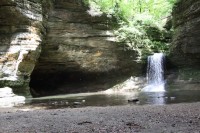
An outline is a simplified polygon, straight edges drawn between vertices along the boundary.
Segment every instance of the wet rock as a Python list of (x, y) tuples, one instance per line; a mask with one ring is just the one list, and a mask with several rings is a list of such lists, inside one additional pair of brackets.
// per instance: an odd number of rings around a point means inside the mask
[(134, 103), (139, 102), (139, 99), (137, 98), (132, 98), (134, 99), (129, 99), (128, 102), (131, 103), (131, 102)]
[(81, 105), (83, 103), (79, 102), (73, 102), (73, 105)]

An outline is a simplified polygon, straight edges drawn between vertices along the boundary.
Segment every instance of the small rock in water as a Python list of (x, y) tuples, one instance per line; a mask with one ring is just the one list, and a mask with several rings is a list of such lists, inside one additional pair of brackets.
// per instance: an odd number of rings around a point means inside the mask
[(81, 102), (73, 102), (73, 105), (81, 105)]
[(140, 100), (136, 98), (134, 99), (128, 99), (128, 102), (138, 102)]
[(83, 104), (85, 101), (86, 100), (82, 100)]

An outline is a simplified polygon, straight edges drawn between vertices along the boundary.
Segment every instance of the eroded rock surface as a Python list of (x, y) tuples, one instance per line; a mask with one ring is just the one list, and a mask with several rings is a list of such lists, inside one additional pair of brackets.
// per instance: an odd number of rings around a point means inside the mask
[(40, 54), (41, 49), (41, 45), (43, 38), (44, 33), (45, 35), (45, 29), (43, 25), (43, 21), (44, 21), (42, 4), (40, 1), (30, 0), (2, 0), (0, 3), (0, 87), (7, 86), (14, 87), (16, 92), (26, 92), (28, 95), (28, 87), (30, 79), (30, 76), (35, 66), (35, 64)]
[(124, 51), (123, 45), (117, 45), (113, 31), (113, 19), (100, 12), (94, 10), (84, 5), (82, 0), (9, 0), (1, 0), (0, 5), (0, 83), (0, 87), (8, 86), (14, 88), (14, 92), (22, 93), (23, 92), (29, 93), (29, 81), (33, 96), (34, 95), (45, 95), (49, 94), (73, 92), (88, 91), (93, 91), (106, 89), (128, 78), (141, 72), (141, 67), (134, 62), (136, 54), (132, 51)]
[(200, 14), (200, 1), (198, 0), (181, 0), (174, 6), (173, 13), (173, 23), (175, 30), (172, 48), (171, 54), (172, 53), (172, 63), (179, 67), (186, 67), (184, 66), (191, 67), (191, 66), (195, 67), (195, 66), (199, 68), (200, 64), (200, 35)]
[(170, 73), (167, 78), (169, 83), (168, 83), (171, 87), (169, 88), (176, 89), (188, 89), (186, 90), (200, 89), (199, 85), (200, 81), (199, 79), (200, 75), (200, 25), (200, 1), (198, 0), (179, 0), (175, 5), (173, 11), (173, 20), (174, 32), (173, 41), (171, 49), (171, 55), (169, 59), (171, 62), (167, 63), (173, 70), (168, 73)]
[(94, 91), (107, 89), (129, 77), (135, 73), (141, 73), (139, 65), (136, 65), (135, 58), (135, 53), (132, 51), (124, 51), (123, 45), (117, 45), (112, 28), (113, 20), (104, 14), (93, 11), (82, 3), (80, 0), (70, 0), (68, 1), (54, 1), (52, 10), (49, 13), (47, 34), (45, 43), (42, 46), (42, 52), (38, 63), (35, 68), (31, 77), (31, 81), (30, 85), (34, 94), (40, 93), (44, 95), (50, 91), (54, 93), (78, 92), (89, 91)]

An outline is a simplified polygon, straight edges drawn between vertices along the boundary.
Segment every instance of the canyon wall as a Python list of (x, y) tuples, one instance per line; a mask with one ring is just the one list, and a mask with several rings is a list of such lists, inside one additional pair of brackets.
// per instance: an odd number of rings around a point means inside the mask
[(173, 42), (171, 52), (172, 61), (175, 66), (180, 67), (200, 67), (200, 25), (200, 1), (198, 0), (181, 0), (174, 6), (173, 11), (173, 24), (175, 32), (174, 31)]
[(135, 63), (136, 56), (133, 51), (125, 51), (123, 45), (117, 44), (115, 37), (113, 34), (113, 25), (116, 23), (114, 19), (100, 12), (86, 6), (82, 0), (61, 0), (52, 2), (53, 8), (49, 11), (48, 22), (47, 35), (43, 45), (41, 55), (31, 77), (30, 87), (33, 94), (37, 95), (38, 93), (43, 95), (47, 94), (64, 93), (68, 93), (103, 90), (107, 89), (113, 86), (117, 83), (119, 83), (133, 75), (141, 72), (141, 68)]
[(113, 26), (116, 20), (85, 5), (82, 0), (1, 0), (0, 5), (0, 73), (0, 87), (4, 87), (7, 86), (12, 87), (15, 93), (22, 93), (25, 95), (29, 95), (29, 90), (31, 90), (32, 95), (36, 96), (60, 93), (91, 91), (104, 90), (114, 85), (123, 81), (131, 76), (140, 74), (142, 67), (135, 62), (136, 54), (132, 51), (125, 51), (124, 46), (117, 43), (113, 34)]
[(29, 88), (30, 76), (34, 68), (36, 62), (40, 54), (41, 48), (41, 44), (46, 31), (43, 25), (43, 21), (44, 21), (42, 4), (40, 1), (30, 0), (1, 0), (0, 5), (0, 69), (0, 87), (9, 86), (15, 88), (14, 92), (23, 93), (21, 92), (29, 94)]
[[(114, 18), (90, 7), (84, 4), (82, 0), (1, 0), (0, 5), (0, 87), (10, 86), (15, 93), (23, 93), (23, 95), (30, 95), (30, 91), (33, 96), (49, 95), (53, 94), (105, 90), (125, 80), (131, 76), (136, 76), (141, 75), (143, 67), (135, 61), (137, 54), (133, 51), (126, 51), (123, 44), (118, 44), (113, 33), (114, 25), (116, 26), (116, 22)], [(178, 79), (186, 79), (189, 81), (199, 82), (200, 68), (200, 17), (200, 1), (196, 0), (180, 0), (175, 5), (172, 13), (174, 30), (173, 43), (171, 48), (170, 61), (173, 67), (179, 68)]]
[(173, 42), (172, 44), (170, 57), (169, 57), (172, 70), (172, 74), (169, 76), (168, 81), (172, 83), (171, 88), (184, 90), (195, 90), (200, 89), (199, 85), (200, 81), (200, 14), (200, 1), (198, 0), (179, 0), (174, 6), (172, 15), (173, 17), (173, 25), (174, 29)]

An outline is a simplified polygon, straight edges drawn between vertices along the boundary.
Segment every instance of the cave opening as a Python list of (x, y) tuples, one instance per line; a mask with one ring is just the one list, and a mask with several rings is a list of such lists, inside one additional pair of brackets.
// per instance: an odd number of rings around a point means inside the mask
[[(106, 72), (102, 73), (98, 72), (89, 73), (79, 72), (66, 72), (48, 73), (44, 73), (34, 70), (31, 76), (30, 84), (29, 84), (31, 95), (34, 97), (46, 96), (50, 95), (63, 94), (75, 93), (86, 92), (93, 92), (98, 91), (105, 90), (117, 84), (118, 83), (123, 81), (127, 79), (127, 77), (132, 76), (129, 74), (124, 74), (126, 75), (121, 74), (117, 74), (118, 72)], [(117, 77), (116, 74), (118, 75)]]

